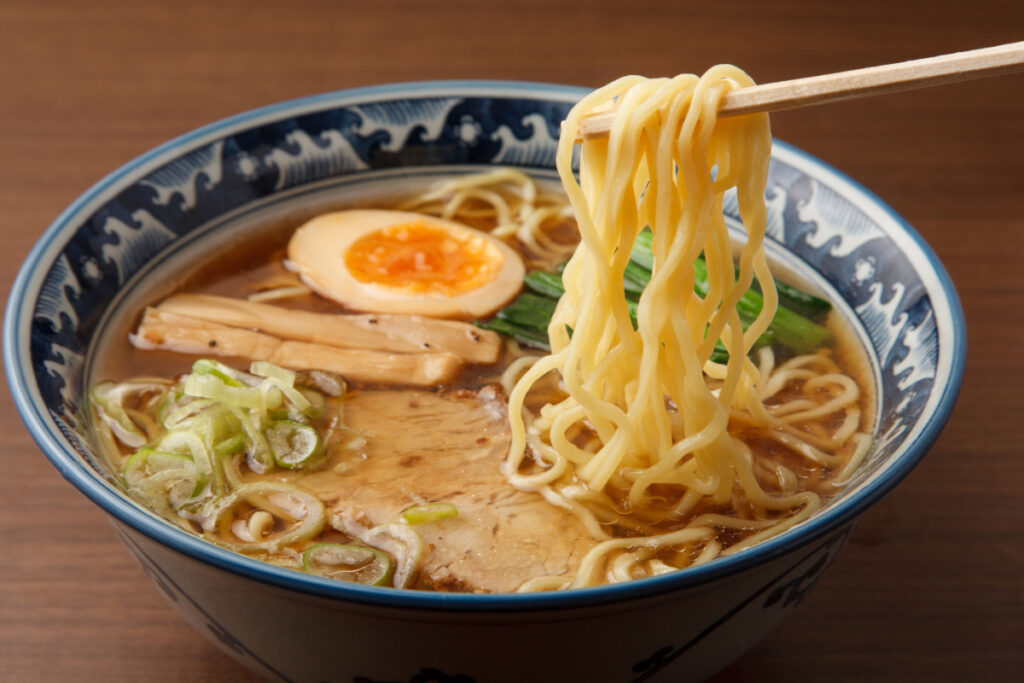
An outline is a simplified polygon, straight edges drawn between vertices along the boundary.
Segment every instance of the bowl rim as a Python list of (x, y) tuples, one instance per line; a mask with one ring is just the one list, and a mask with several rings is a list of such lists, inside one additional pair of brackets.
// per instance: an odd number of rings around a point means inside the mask
[(577, 86), (521, 81), (479, 80), (444, 80), (394, 83), (333, 91), (282, 101), (229, 116), (176, 137), (127, 162), (95, 183), (60, 213), (31, 249), (16, 277), (8, 301), (3, 330), (4, 366), (14, 403), (34, 441), (64, 478), (112, 517), (145, 536), (192, 559), (251, 580), (325, 599), (366, 605), (417, 610), (515, 612), (590, 607), (647, 598), (732, 577), (805, 546), (847, 524), (895, 487), (918, 463), (938, 437), (953, 408), (962, 383), (966, 356), (966, 327), (961, 303), (946, 269), (922, 236), (875, 194), (835, 168), (788, 144), (773, 138), (773, 156), (780, 153), (844, 188), (843, 195), (859, 206), (870, 206), (901, 234), (900, 246), (918, 252), (912, 260), (922, 271), (930, 268), (949, 309), (951, 328), (940, 340), (940, 352), (949, 353), (948, 380), (933, 390), (942, 392), (918, 435), (886, 473), (788, 531), (737, 554), (679, 572), (623, 584), (540, 593), (484, 594), (444, 593), (359, 586), (298, 573), (234, 553), (192, 535), (148, 513), (117, 492), (100, 474), (69, 452), (32, 387), (34, 381), (27, 340), (32, 318), (26, 300), (41, 264), (49, 267), (53, 253), (61, 248), (72, 220), (92, 204), (100, 201), (121, 181), (132, 177), (169, 154), (282, 115), (294, 116), (326, 106), (381, 96), (410, 95), (420, 92), (437, 96), (497, 94), (506, 97), (543, 96), (572, 103), (590, 90)]

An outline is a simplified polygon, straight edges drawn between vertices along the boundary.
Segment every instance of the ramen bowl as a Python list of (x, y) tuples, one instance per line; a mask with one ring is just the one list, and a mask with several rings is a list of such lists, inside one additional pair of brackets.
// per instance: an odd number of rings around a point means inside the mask
[[(83, 396), (118, 313), (136, 304), (162, 275), (256, 226), (317, 206), (392, 192), (428, 178), (510, 165), (552, 182), (560, 122), (584, 91), (564, 86), (494, 82), (443, 82), (395, 85), (330, 93), (263, 108), (204, 127), (149, 152), (103, 179), (65, 210), (35, 245), (13, 287), (4, 328), (4, 364), (18, 409), (39, 447), (69, 482), (108, 513), (125, 547), (181, 616), (239, 663), (271, 681), (458, 681), (462, 683), (537, 680), (637, 681), (701, 679), (739, 657), (794, 610), (835, 559), (859, 516), (909, 473), (937, 437), (953, 406), (964, 368), (965, 332), (962, 311), (948, 275), (921, 237), (876, 197), (834, 169), (781, 142), (775, 144), (767, 193), (769, 257), (832, 299), (866, 353), (874, 398), (875, 445), (850, 483), (809, 520), (749, 549), (700, 566), (653, 578), (602, 587), (530, 594), (461, 594), (388, 589), (338, 582), (266, 564), (205, 542), (141, 508), (112, 483), (82, 421)], [(724, 209), (730, 225), (739, 226), (736, 204), (727, 198)]]

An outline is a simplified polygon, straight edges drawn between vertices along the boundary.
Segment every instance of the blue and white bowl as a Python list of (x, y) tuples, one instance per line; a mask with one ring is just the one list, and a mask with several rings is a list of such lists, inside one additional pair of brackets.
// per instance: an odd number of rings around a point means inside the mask
[(184, 618), (244, 666), (273, 681), (514, 681), (541, 680), (631, 681), (700, 679), (731, 663), (793, 611), (837, 555), (859, 515), (897, 484), (926, 453), (950, 414), (964, 373), (965, 331), (962, 312), (949, 276), (921, 237), (875, 196), (835, 170), (784, 143), (776, 143), (767, 195), (772, 256), (837, 300), (869, 357), (875, 388), (876, 446), (852, 483), (811, 520), (749, 550), (688, 570), (622, 585), (540, 594), (477, 595), (400, 591), (341, 583), (270, 566), (207, 543), (146, 512), (111, 484), (78, 417), (96, 351), (116, 316), (167, 269), (224, 239), (292, 210), (387, 190), (415, 178), (510, 164), (552, 180), (559, 124), (583, 90), (561, 86), (494, 82), (444, 82), (386, 86), (331, 93), (263, 108), (207, 126), (151, 151), (103, 179), (69, 207), (42, 236), (21, 270), (10, 297), (3, 337), (5, 367), (18, 409), (36, 442), (66, 479), (111, 515), (116, 531), (152, 580)]

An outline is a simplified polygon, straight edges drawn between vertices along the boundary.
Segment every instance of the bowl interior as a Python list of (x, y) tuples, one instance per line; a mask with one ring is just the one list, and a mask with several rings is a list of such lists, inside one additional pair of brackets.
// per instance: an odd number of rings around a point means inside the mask
[[(15, 400), (34, 438), (66, 478), (114, 516), (149, 536), (204, 561), (292, 588), (364, 601), (404, 605), (441, 600), (436, 596), (358, 587), (305, 576), (240, 557), (192, 537), (139, 508), (109, 483), (78, 416), (83, 394), (105, 339), (124, 332), (115, 325), (117, 311), (137, 309), (143, 298), (156, 296), (162, 274), (223, 242), (303, 206), (336, 203), (346, 197), (387, 193), (427, 177), (511, 164), (544, 179), (552, 179), (559, 124), (583, 90), (534, 84), (457, 82), (400, 85), (334, 93), (277, 105), (219, 122), (179, 138), (126, 165), (88, 191), (57, 219), (31, 253), (12, 291), (4, 333), (5, 364)], [(949, 416), (963, 373), (965, 338), (962, 311), (947, 274), (923, 240), (881, 201), (843, 175), (788, 145), (775, 143), (768, 189), (770, 256), (838, 302), (865, 351), (874, 383), (876, 439), (869, 458), (849, 486), (812, 520), (754, 548), (701, 567), (637, 583), (542, 596), (445, 596), (446, 605), (531, 607), (620, 598), (708, 580), (741, 569), (818, 537), (857, 515), (899, 481), (923, 455)], [(738, 227), (738, 208), (727, 197), (726, 218)]]

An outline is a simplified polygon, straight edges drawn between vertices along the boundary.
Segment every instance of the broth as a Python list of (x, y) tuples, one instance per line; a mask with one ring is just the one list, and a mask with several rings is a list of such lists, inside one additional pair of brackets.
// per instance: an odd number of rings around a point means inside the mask
[[(343, 397), (327, 397), (322, 411), (308, 421), (324, 440), (324, 455), (310, 468), (292, 469), (279, 465), (262, 472), (240, 450), (223, 458), (231, 491), (245, 491), (212, 513), (190, 512), (173, 520), (199, 536), (275, 564), (352, 581), (375, 573), (364, 571), (367, 563), (389, 561), (389, 585), (438, 590), (497, 592), (518, 590), (537, 576), (570, 574), (599, 540), (588, 533), (586, 520), (532, 492), (516, 490), (500, 472), (509, 444), (506, 396), (511, 366), (538, 352), (505, 338), (496, 364), (465, 364), (452, 379), (434, 387), (348, 379)], [(289, 240), (308, 214), (276, 221), (183, 275), (175, 290), (241, 300), (265, 290), (302, 285), (297, 275), (284, 266)], [(737, 418), (730, 421), (729, 433), (756, 453), (758, 482), (769, 492), (814, 491), (826, 499), (838, 492), (837, 474), (846, 470), (856, 448), (844, 446), (822, 466), (757, 427)], [(700, 515), (773, 516), (737, 493), (728, 501), (702, 502), (681, 517), (672, 514), (685, 490), (658, 484), (640, 510), (616, 492), (594, 501), (595, 516), (616, 539), (678, 530)], [(176, 378), (191, 372), (197, 357), (168, 350), (137, 348), (120, 332), (97, 357), (93, 376), (117, 383), (140, 377)], [(833, 310), (824, 323), (833, 336), (830, 348), (820, 353), (860, 386), (856, 432), (869, 432), (874, 411), (866, 357), (839, 313)], [(625, 570), (633, 579), (701, 561), (703, 545), (683, 543), (648, 553)], [(256, 542), (305, 524), (300, 514), (313, 503), (291, 492), (294, 485), (326, 506), (326, 521), (316, 533), (292, 542)], [(353, 314), (354, 310), (313, 292), (267, 303), (276, 307), (319, 313)], [(850, 411), (831, 414), (803, 428), (812, 438), (824, 439), (850, 420)], [(106, 439), (103, 444), (113, 473), (122, 477), (134, 448)], [(544, 232), (558, 248), (571, 243), (571, 222), (553, 215)], [(725, 548), (753, 535), (759, 527), (735, 528), (725, 524), (718, 529), (716, 543)], [(767, 404), (773, 406), (802, 398), (804, 379), (791, 380)], [(517, 252), (532, 266), (555, 267), (554, 259), (513, 240)], [(548, 381), (528, 402), (536, 411), (561, 393), (556, 382)], [(489, 232), (496, 226), (471, 201), (465, 208), (474, 227)], [(331, 572), (325, 571), (324, 548), (373, 548), (338, 559), (330, 555)], [(133, 310), (110, 327), (123, 331), (138, 326), (141, 313)], [(244, 372), (251, 359), (235, 356), (217, 356), (227, 366)], [(581, 448), (596, 436), (583, 429), (573, 437)], [(373, 203), (380, 208), (407, 207), (409, 199)], [(545, 468), (532, 461), (522, 468), (524, 475)], [(795, 353), (776, 352), (779, 365)], [(143, 477), (160, 471), (156, 465), (147, 465)], [(302, 385), (301, 392), (316, 393), (314, 383)], [(423, 515), (425, 521), (409, 523), (409, 516)], [(204, 486), (210, 482), (196, 482), (192, 494)], [(128, 407), (138, 409), (144, 397)]]

